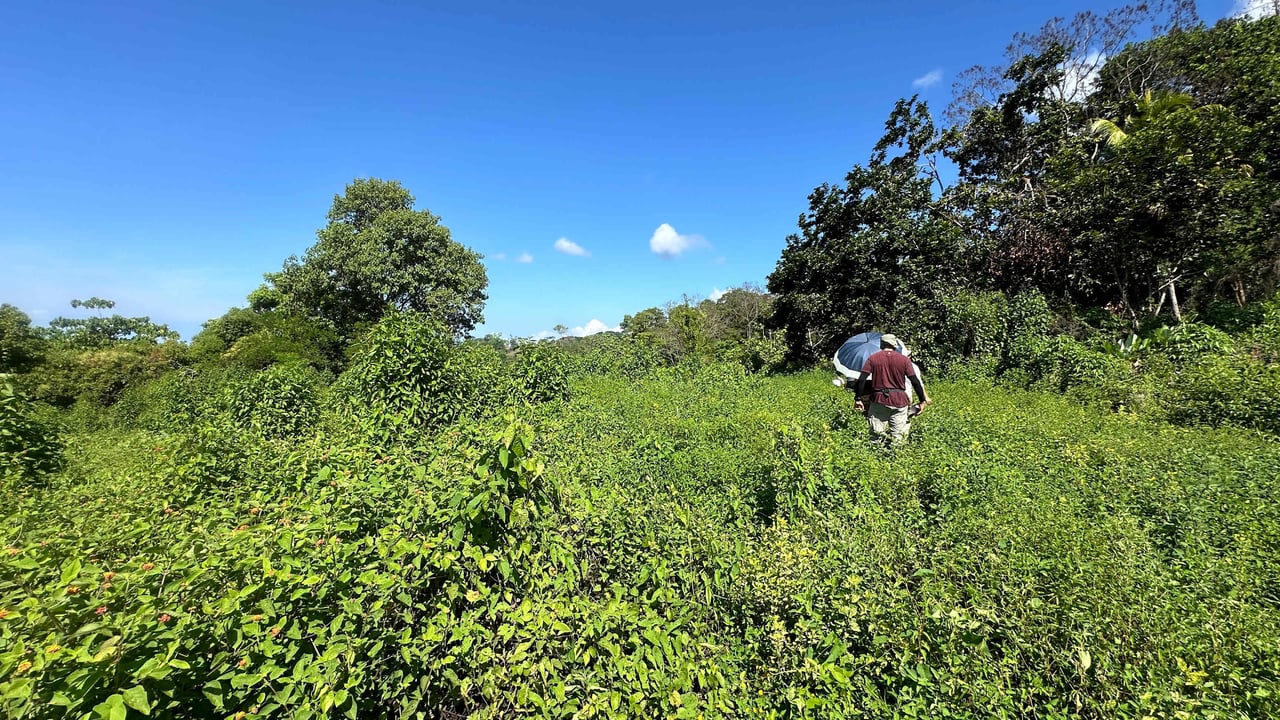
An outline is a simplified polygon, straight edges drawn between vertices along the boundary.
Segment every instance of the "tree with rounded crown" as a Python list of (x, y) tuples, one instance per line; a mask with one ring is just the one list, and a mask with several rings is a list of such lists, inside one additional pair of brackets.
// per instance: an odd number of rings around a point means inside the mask
[(483, 306), (486, 299), (487, 276), (479, 254), (453, 240), (450, 231), (428, 210), (414, 210), (414, 196), (397, 181), (374, 178), (359, 178), (348, 184), (343, 195), (336, 195), (328, 215), (328, 225), (317, 232), (317, 241), (300, 259), (295, 256), (285, 261), (283, 270), (265, 276), (281, 297), (281, 310), (327, 321), (347, 340), (355, 336), (360, 329), (394, 309), (418, 311), (441, 323), (456, 335), (464, 335), (483, 320)]

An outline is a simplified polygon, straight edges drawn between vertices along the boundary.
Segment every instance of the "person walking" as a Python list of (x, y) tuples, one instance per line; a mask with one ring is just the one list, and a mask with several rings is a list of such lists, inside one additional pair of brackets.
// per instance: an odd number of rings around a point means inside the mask
[(908, 382), (920, 402), (920, 412), (929, 405), (931, 401), (910, 359), (896, 350), (901, 345), (895, 335), (884, 334), (880, 340), (881, 350), (869, 357), (862, 369), (857, 390), (857, 409), (866, 411), (872, 442), (888, 448), (896, 448), (907, 440), (910, 431), (911, 399), (907, 392)]

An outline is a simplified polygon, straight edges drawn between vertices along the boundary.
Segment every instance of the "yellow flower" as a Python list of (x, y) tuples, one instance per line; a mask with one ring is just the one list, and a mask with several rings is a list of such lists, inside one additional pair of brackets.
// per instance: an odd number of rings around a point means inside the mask
[(466, 597), (469, 602), (475, 602), (480, 599), (481, 595), (479, 591), (472, 589), (467, 592)]
[(20, 674), (25, 672), (32, 667), (32, 663), (28, 661), (24, 661), (17, 666), (16, 673)]
[(57, 644), (52, 644), (46, 648), (46, 654), (55, 654), (61, 650), (63, 647)]

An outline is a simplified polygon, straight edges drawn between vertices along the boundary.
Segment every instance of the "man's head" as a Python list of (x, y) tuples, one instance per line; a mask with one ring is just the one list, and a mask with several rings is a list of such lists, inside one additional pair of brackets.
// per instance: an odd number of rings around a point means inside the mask
[(895, 335), (886, 333), (881, 336), (880, 343), (881, 349), (885, 349), (896, 350), (900, 344), (896, 336)]

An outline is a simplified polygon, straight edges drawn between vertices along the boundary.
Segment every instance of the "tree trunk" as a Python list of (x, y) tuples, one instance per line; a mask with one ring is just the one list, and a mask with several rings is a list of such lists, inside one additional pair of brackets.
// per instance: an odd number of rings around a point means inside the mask
[(1183, 320), (1176, 292), (1175, 281), (1171, 280), (1168, 284), (1168, 291), (1175, 319), (1178, 324), (1182, 324)]
[(1168, 288), (1162, 289), (1156, 306), (1152, 314), (1152, 317), (1158, 317), (1163, 307), (1163, 305), (1167, 296)]

